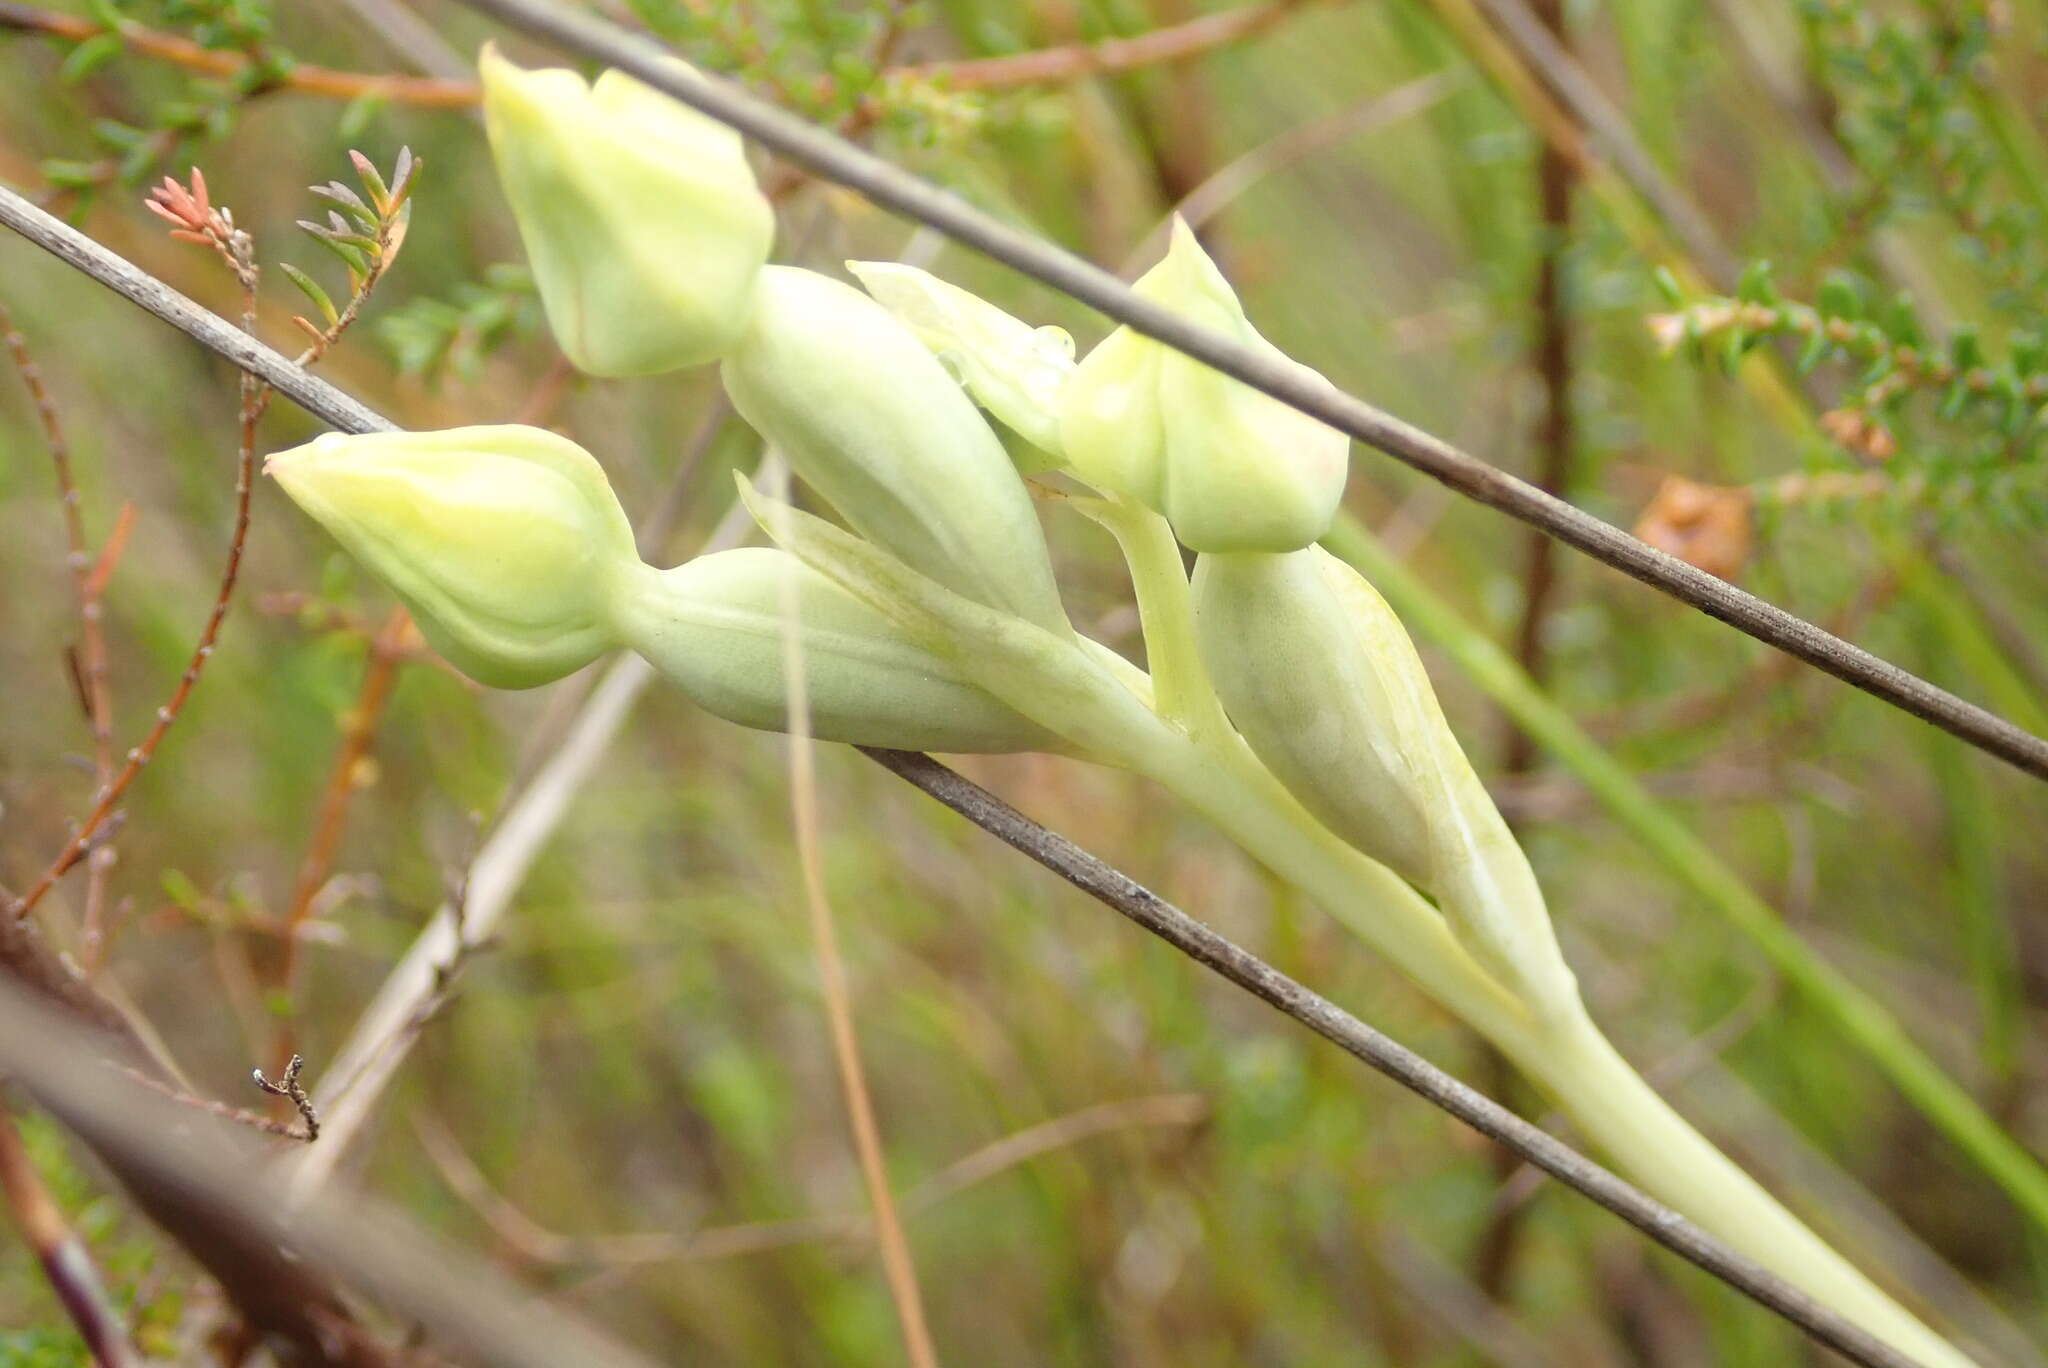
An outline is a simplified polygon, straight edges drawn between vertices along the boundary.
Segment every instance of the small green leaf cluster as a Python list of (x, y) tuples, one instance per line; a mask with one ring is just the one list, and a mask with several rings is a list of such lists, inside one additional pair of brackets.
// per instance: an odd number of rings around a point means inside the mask
[(2013, 116), (1995, 103), (1982, 69), (1995, 52), (2004, 23), (1990, 6), (1920, 6), (1912, 16), (1894, 16), (1845, 0), (1807, 0), (1803, 6), (1820, 73), (1840, 107), (1835, 126), (1869, 183), (1844, 213), (1845, 228), (1860, 235), (1894, 214), (1927, 210), (1945, 216), (1954, 228), (1956, 248), (1984, 280), (1989, 307), (2016, 320), (2037, 317), (2044, 288), (2048, 288), (2048, 253), (2042, 247), (2043, 208), (2037, 174), (2007, 157), (2005, 122)]
[(697, 5), (678, 0), (628, 0), (637, 19), (696, 64), (726, 73), (748, 84), (774, 93), (778, 99), (812, 120), (838, 124), (887, 94), (883, 60), (894, 46), (894, 35), (926, 22), (921, 4), (888, 2), (865, 5), (821, 5), (802, 0), (772, 0), (746, 5)]
[(245, 61), (228, 77), (185, 75), (175, 95), (158, 100), (143, 117), (93, 119), (90, 132), (104, 153), (98, 158), (47, 158), (40, 167), (50, 186), (72, 194), (74, 209), (81, 212), (94, 194), (109, 187), (140, 185), (165, 165), (186, 156), (193, 147), (225, 137), (243, 103), (277, 86), (294, 66), (294, 57), (271, 41), (273, 10), (270, 0), (165, 0), (153, 5), (118, 5), (112, 0), (94, 0), (89, 9), (103, 30), (76, 43), (63, 61), (60, 78), (68, 85), (84, 82), (123, 53), (125, 45), (118, 29), (131, 21), (178, 30), (209, 50), (239, 54)]
[(487, 266), (479, 279), (455, 282), (440, 295), (419, 295), (384, 313), (374, 324), (374, 333), (401, 375), (437, 382), (450, 375), (464, 381), (474, 381), (490, 358), (502, 347), (540, 335), (546, 326), (532, 272), (524, 263), (504, 262)]
[(1781, 296), (1768, 263), (1751, 264), (1736, 295), (1688, 298), (1667, 273), (1658, 283), (1676, 309), (1649, 320), (1659, 344), (1730, 371), (1767, 340), (1785, 343), (1792, 366), (1802, 376), (1829, 368), (1841, 388), (1820, 424), (1837, 459), (1890, 472), (1882, 487), (1892, 496), (1923, 498), (1937, 513), (1954, 514), (1978, 507), (2030, 525), (2039, 513), (2031, 473), (2048, 454), (2048, 336), (2028, 330), (2011, 331), (1995, 351), (1975, 328), (1958, 328), (1939, 341), (1929, 338), (1908, 295), (1881, 296), (1862, 276), (1839, 270), (1828, 273), (1811, 304)]

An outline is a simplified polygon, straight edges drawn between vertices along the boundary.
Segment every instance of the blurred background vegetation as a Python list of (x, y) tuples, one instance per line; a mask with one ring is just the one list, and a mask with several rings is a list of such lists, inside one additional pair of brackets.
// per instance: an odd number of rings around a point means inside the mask
[[(1493, 0), (748, 0), (603, 0), (595, 6), (1111, 268), (1141, 270), (1180, 205), (1273, 340), (1344, 386), (2039, 732), (2048, 726), (2048, 466), (2043, 452), (2048, 284), (2048, 5), (1652, 0), (1526, 8)], [(1787, 1329), (1133, 930), (845, 750), (819, 753), (828, 865), (876, 1105), (941, 1351), (972, 1363), (1773, 1364), (1811, 1355)], [(2048, 1246), (1977, 1163), (1948, 1141), (1727, 913), (1744, 895), (1869, 994), (2022, 1145), (2048, 1147), (2048, 790), (1939, 734), (1362, 452), (1348, 505), (1476, 637), (1494, 640), (1580, 730), (1563, 749), (1529, 742), (1469, 667), (1414, 623), (1455, 725), (1529, 846), (1596, 1016), (1682, 1110), (1903, 1295), (1999, 1363), (2041, 1362)], [(571, 799), (512, 903), (337, 1164), (342, 1174), (672, 1362), (888, 1362), (900, 1353), (829, 1054), (793, 851), (782, 741), (717, 723), (656, 688)], [(232, 276), (141, 209), (148, 184), (200, 168), (266, 271), (259, 331), (294, 347), (292, 262), (344, 299), (344, 268), (293, 224), (327, 210), (304, 190), (411, 149), (422, 161), (405, 250), (323, 370), (405, 426), (540, 421), (596, 451), (635, 518), (679, 511), (655, 558), (670, 564), (703, 543), (757, 448), (704, 373), (617, 384), (575, 378), (547, 339), (464, 84), (487, 25), (442, 0), (12, 0), (0, 5), (0, 174), (194, 298), (236, 317)], [(218, 650), (99, 852), (36, 909), (41, 930), (149, 1025), (204, 1095), (258, 1107), (247, 1076), (296, 1044), (314, 1081), (508, 802), (561, 745), (590, 679), (518, 696), (468, 687), (388, 620), (391, 602), (271, 488), (257, 488), (247, 560)], [(86, 543), (102, 577), (115, 757), (137, 742), (174, 686), (216, 596), (233, 516), (238, 384), (227, 366), (20, 241), (0, 241), (0, 290), (68, 433)], [(1450, 1069), (1541, 1116), (1478, 1042), (1208, 830), (1124, 777), (1021, 756), (966, 762), (969, 773)], [(31, 886), (93, 801), (96, 747), (79, 699), (80, 616), (49, 452), (26, 387), (0, 382), (0, 886)], [(44, 1121), (23, 1112), (31, 1154), (153, 1354), (186, 1357), (220, 1299)], [(904, 256), (1090, 345), (1101, 320), (843, 194), (770, 166), (790, 261)], [(0, 1363), (87, 1361), (26, 1246), (0, 1243)], [(1082, 629), (1134, 648), (1137, 622), (1107, 539), (1059, 518), (1049, 528)], [(1501, 21), (1516, 12), (1551, 24), (1611, 108), (1604, 128), (1548, 93), (1557, 67)], [(309, 438), (312, 421), (282, 403), (262, 423), (259, 453)]]

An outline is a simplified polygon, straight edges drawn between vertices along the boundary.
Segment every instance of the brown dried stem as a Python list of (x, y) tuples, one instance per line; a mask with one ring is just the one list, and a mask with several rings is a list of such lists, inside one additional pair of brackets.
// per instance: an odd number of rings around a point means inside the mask
[[(279, 83), (284, 88), (341, 99), (378, 98), (415, 106), (461, 108), (475, 103), (479, 93), (472, 82), (346, 72), (305, 64), (292, 66)], [(138, 54), (215, 77), (234, 77), (248, 64), (248, 58), (239, 52), (211, 49), (183, 37), (124, 22), (118, 30), (126, 46)], [(0, 30), (39, 34), (75, 44), (107, 33), (106, 27), (85, 17), (54, 12), (11, 0), (0, 0)]]
[[(16, 919), (28, 915), (57, 881), (93, 849), (95, 838), (137, 776), (153, 756), (184, 707), (212, 655), (238, 580), (248, 532), (255, 463), (255, 432), (261, 398), (269, 388), (245, 370), (241, 380), (241, 407), (234, 522), (226, 561), (212, 607), (193, 652), (168, 701), (157, 710), (155, 721), (142, 742), (128, 752), (120, 771), (99, 788), (94, 807), (39, 880), (13, 902), (9, 910)], [(173, 235), (212, 248), (236, 278), (242, 292), (243, 331), (254, 334), (259, 273), (250, 236), (234, 226), (231, 213), (210, 206), (203, 176), (195, 167), (190, 189), (167, 179), (148, 203), (154, 211), (174, 224)]]
[(309, 1134), (306, 1128), (277, 1120), (229, 1103), (188, 1092), (134, 1068), (123, 1067), (121, 1071), (133, 1083), (167, 1099), (248, 1128), (280, 1138), (309, 1141), (317, 1136), (317, 1127)]
[[(7, 906), (15, 918), (28, 915), (60, 878), (96, 848), (98, 836), (129, 787), (151, 759), (183, 709), (214, 650), (237, 584), (248, 535), (255, 468), (256, 429), (275, 391), (246, 369), (242, 372), (234, 523), (226, 562), (211, 611), (185, 671), (142, 742), (130, 750), (121, 769), (99, 787), (93, 809), (38, 881)], [(171, 237), (212, 249), (235, 278), (242, 292), (242, 329), (254, 337), (260, 273), (251, 236), (236, 226), (230, 210), (212, 205), (203, 173), (195, 166), (189, 187), (167, 177), (145, 202), (147, 208), (171, 225)], [(345, 308), (323, 329), (301, 321), (313, 340), (295, 361), (301, 367), (315, 363), (349, 327), (403, 244), (406, 220), (404, 206), (418, 165), (406, 151), (389, 196), (377, 195), (378, 228), (364, 270), (351, 273), (352, 293)], [(350, 154), (369, 184), (376, 175), (359, 152)], [(326, 235), (316, 224), (311, 230)]]
[[(888, 50), (883, 52), (884, 77), (939, 81), (955, 89), (994, 89), (1069, 80), (1185, 61), (1257, 35), (1306, 5), (1310, 0), (1265, 0), (1124, 38), (1064, 45), (996, 57), (887, 66)], [(480, 102), (481, 88), (472, 81), (345, 71), (299, 63), (282, 74), (278, 88), (336, 99), (374, 98), (416, 107), (461, 109)], [(213, 76), (233, 77), (249, 60), (236, 52), (209, 49), (187, 39), (134, 24), (123, 24), (118, 32), (134, 53)], [(107, 32), (92, 20), (10, 0), (0, 0), (0, 30), (33, 33), (77, 44)]]
[(98, 1269), (87, 1246), (70, 1227), (36, 1170), (9, 1110), (0, 1105), (0, 1189), (23, 1236), (41, 1264), (46, 1277), (84, 1341), (97, 1368), (130, 1368), (138, 1363), (118, 1312), (110, 1302)]
[(296, 1003), (301, 978), (303, 933), (316, 899), (331, 875), (354, 795), (362, 785), (361, 778), (402, 661), (415, 654), (416, 640), (411, 617), (404, 608), (394, 609), (372, 639), (357, 696), (345, 717), (327, 782), (320, 799), (312, 836), (298, 870), (282, 929), (281, 959), (274, 982), (286, 1012), (277, 1021), (270, 1057), (280, 1062), (296, 1056)]
[[(27, 344), (4, 304), (0, 304), (0, 333), (36, 409), (53, 467), (67, 535), (67, 564), (73, 579), (80, 623), (79, 645), (69, 658), (93, 740), (96, 791), (108, 789), (117, 774), (103, 609), (103, 587), (124, 542), (129, 522), (125, 512), (97, 563), (89, 550), (69, 444), (55, 401)], [(109, 840), (96, 847), (88, 864), (88, 882), (80, 934), (80, 959), (88, 973), (97, 968), (104, 949), (106, 888), (113, 861), (113, 847)]]
[[(1575, 432), (1572, 406), (1573, 340), (1564, 287), (1565, 268), (1571, 241), (1575, 162), (1548, 141), (1539, 147), (1536, 170), (1541, 238), (1533, 295), (1535, 326), (1531, 360), (1542, 384), (1544, 400), (1536, 431), (1538, 487), (1553, 495), (1566, 498), (1572, 473)], [(1537, 687), (1545, 686), (1550, 672), (1547, 632), (1557, 597), (1557, 544), (1542, 532), (1532, 529), (1525, 534), (1522, 577), (1524, 599), (1515, 637), (1515, 659)], [(1479, 1291), (1490, 1301), (1503, 1301), (1509, 1292), (1523, 1229), (1522, 1207), (1496, 1207), (1477, 1242), (1472, 1278)], [(1509, 719), (1502, 770), (1510, 778), (1527, 776), (1536, 766), (1540, 751), (1534, 737)], [(1495, 1096), (1512, 1096), (1515, 1078), (1506, 1058), (1489, 1046), (1484, 1053)], [(1562, 0), (1534, 0), (1532, 8), (1547, 30), (1568, 45)], [(1491, 1153), (1496, 1180), (1504, 1181), (1521, 1162), (1508, 1150), (1497, 1147)]]
[(1128, 37), (1089, 43), (1075, 43), (1020, 53), (976, 59), (925, 63), (892, 68), (889, 75), (938, 80), (953, 89), (991, 89), (1063, 81), (1088, 76), (1112, 74), (1188, 60), (1263, 32), (1306, 6), (1306, 0), (1267, 0), (1209, 14)]
[(822, 866), (819, 813), (802, 640), (796, 629), (796, 580), (785, 577), (782, 595), (785, 626), (782, 657), (787, 686), (788, 733), (787, 752), (795, 844), (835, 1067), (841, 1083), (863, 1181), (870, 1203), (883, 1268), (911, 1368), (936, 1368), (938, 1360), (929, 1329), (915, 1265), (897, 1208), (886, 1166), (880, 1130), (860, 1053), (852, 1005), (852, 991), (839, 946), (834, 916)]

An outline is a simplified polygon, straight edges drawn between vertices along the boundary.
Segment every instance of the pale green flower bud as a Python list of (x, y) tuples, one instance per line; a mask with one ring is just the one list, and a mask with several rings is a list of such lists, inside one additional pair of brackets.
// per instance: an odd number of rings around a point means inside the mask
[(402, 599), (432, 646), (464, 673), (488, 685), (513, 689), (537, 686), (571, 673), (616, 644), (609, 620), (609, 601), (619, 577), (639, 566), (631, 529), (598, 463), (576, 443), (537, 428), (481, 425), (444, 431), (328, 436), (269, 457), (267, 471), (292, 498)]
[(1565, 1009), (1577, 999), (1574, 979), (1555, 941), (1542, 893), (1524, 854), (1449, 728), (1419, 656), (1397, 616), (1368, 582), (1317, 546), (1289, 554), (1204, 555), (1194, 577), (1196, 627), (1202, 658), (1232, 722), (1269, 770), (1326, 826), (1433, 897), (1468, 952), (1533, 1006)]
[(786, 552), (770, 548), (744, 548), (701, 557), (666, 572), (644, 566), (616, 600), (616, 620), (623, 639), (708, 712), (745, 726), (772, 731), (787, 730), (789, 689), (785, 648), (788, 597), (784, 577), (795, 576), (795, 619), (799, 627), (811, 733), (819, 739), (899, 749), (968, 753), (1064, 750), (1063, 742), (961, 677), (946, 661), (910, 643), (881, 614)]
[[(1125, 326), (1112, 333), (1082, 361), (1061, 396), (1061, 439), (1069, 465), (1082, 480), (1141, 502), (1168, 517), (1180, 541), (1199, 552), (1290, 551), (1308, 545), (1328, 531), (1340, 501), (1347, 473), (1348, 439), (1344, 434)], [(1253, 330), (1228, 283), (1183, 222), (1175, 220), (1169, 252), (1134, 287), (1142, 296), (1289, 365), (1296, 365)], [(1300, 373), (1326, 385), (1314, 372), (1299, 366)]]
[(616, 70), (604, 72), (591, 86), (569, 69), (519, 69), (487, 45), (480, 59), (487, 130), (498, 173), (526, 248), (551, 328), (563, 351), (582, 371), (608, 377), (652, 374), (719, 359), (744, 326), (757, 276), (771, 247), (775, 221), (733, 130)]
[(1029, 495), (996, 436), (971, 401), (917, 337), (879, 304), (847, 285), (810, 271), (772, 265), (762, 271), (752, 322), (721, 368), (735, 408), (855, 530), (921, 573), (968, 598), (1058, 632), (1070, 631), (1054, 582), (1045, 540)]
[(994, 417), (1036, 449), (1033, 459), (1018, 466), (1026, 474), (1065, 464), (1058, 422), (1061, 395), (1075, 368), (1073, 339), (1062, 328), (1031, 326), (971, 293), (920, 269), (899, 263), (851, 261), (845, 263), (871, 296), (903, 322), (928, 346), (972, 397)]

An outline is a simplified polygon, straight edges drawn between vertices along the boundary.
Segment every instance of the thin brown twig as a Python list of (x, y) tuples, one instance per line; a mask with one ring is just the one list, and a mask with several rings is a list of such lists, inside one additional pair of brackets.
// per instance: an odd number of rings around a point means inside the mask
[(50, 1285), (81, 1336), (97, 1368), (130, 1368), (139, 1363), (87, 1245), (71, 1228), (36, 1170), (9, 1109), (0, 1105), (0, 1188), (23, 1236), (37, 1258)]
[[(155, 722), (141, 744), (129, 751), (124, 766), (98, 789), (94, 807), (37, 883), (7, 905), (10, 914), (26, 917), (63, 875), (94, 850), (99, 832), (176, 721), (213, 652), (238, 581), (248, 533), (255, 471), (256, 429), (274, 395), (274, 388), (246, 369), (240, 375), (241, 396), (234, 527), (220, 584), (200, 640), (168, 702), (157, 710)], [(212, 205), (203, 173), (194, 166), (189, 187), (167, 177), (145, 202), (145, 207), (170, 224), (171, 237), (210, 248), (234, 276), (242, 291), (242, 331), (255, 337), (260, 276), (251, 235), (237, 227), (230, 210)], [(300, 368), (315, 364), (348, 329), (404, 243), (406, 202), (420, 163), (403, 149), (388, 197), (377, 192), (378, 227), (362, 273), (351, 272), (352, 290), (346, 305), (323, 329), (301, 321), (312, 341), (294, 361)], [(349, 154), (369, 186), (378, 186), (375, 170), (359, 152)]]
[[(132, 1067), (121, 1066), (119, 1070), (128, 1081), (177, 1103), (274, 1137), (308, 1142), (317, 1137), (317, 1113), (313, 1126), (291, 1124), (223, 1101), (188, 1092)], [(258, 1083), (267, 1092), (271, 1090), (270, 1086)]]
[[(57, 405), (26, 342), (5, 305), (0, 302), (0, 335), (35, 406), (53, 468), (67, 536), (67, 564), (73, 579), (80, 625), (79, 646), (69, 657), (93, 740), (96, 791), (110, 787), (117, 772), (102, 595), (106, 579), (124, 541), (131, 517), (120, 520), (97, 564), (89, 550), (70, 448)], [(99, 966), (104, 945), (106, 889), (115, 854), (110, 841), (100, 844), (89, 861), (84, 913), (80, 927), (80, 961), (89, 974)]]
[[(1265, 0), (1127, 37), (1064, 45), (987, 58), (886, 65), (894, 42), (882, 54), (883, 77), (941, 82), (955, 90), (984, 90), (1064, 81), (1186, 61), (1262, 33), (1312, 0)], [(346, 71), (300, 63), (281, 73), (278, 88), (345, 101), (368, 98), (417, 107), (459, 110), (480, 103), (481, 87), (473, 81)], [(237, 53), (206, 48), (187, 39), (135, 24), (121, 25), (123, 43), (140, 55), (213, 76), (232, 77), (244, 69), (249, 59)], [(108, 31), (91, 20), (9, 0), (0, 0), (0, 28), (78, 44)]]
[[(1538, 147), (1536, 175), (1539, 205), (1539, 253), (1532, 300), (1535, 318), (1532, 363), (1543, 388), (1543, 405), (1535, 434), (1537, 450), (1536, 485), (1554, 496), (1568, 497), (1576, 435), (1572, 405), (1573, 339), (1565, 292), (1565, 268), (1571, 241), (1575, 161), (1546, 140)], [(1525, 531), (1522, 574), (1524, 597), (1514, 645), (1516, 661), (1540, 689), (1549, 680), (1548, 630), (1558, 595), (1558, 545), (1540, 530)], [(1478, 1291), (1493, 1302), (1507, 1298), (1524, 1229), (1521, 1206), (1496, 1207), (1476, 1244), (1472, 1277)], [(1541, 754), (1535, 738), (1510, 719), (1504, 719), (1507, 739), (1501, 769), (1510, 779), (1529, 775)], [(1487, 1045), (1484, 1058), (1497, 1096), (1511, 1096), (1515, 1085), (1513, 1070), (1500, 1051)], [(1532, 7), (1548, 31), (1567, 44), (1562, 0), (1534, 0)], [(1505, 1181), (1520, 1162), (1509, 1150), (1495, 1146), (1490, 1155), (1496, 1182)]]
[(1113, 74), (1189, 60), (1262, 33), (1306, 6), (1307, 0), (1267, 0), (1205, 15), (1124, 38), (1070, 44), (994, 57), (913, 64), (890, 69), (890, 76), (932, 79), (955, 89), (989, 89), (1072, 80), (1088, 76)]
[[(339, 71), (309, 64), (294, 64), (278, 82), (282, 88), (340, 99), (376, 98), (413, 106), (463, 108), (478, 102), (478, 91), (474, 82)], [(136, 53), (211, 76), (232, 78), (242, 71), (250, 59), (237, 52), (207, 48), (194, 41), (131, 23), (123, 23), (118, 30), (125, 45)], [(108, 32), (104, 26), (81, 16), (58, 13), (12, 0), (0, 0), (0, 30), (33, 33), (72, 43), (84, 42)]]
[[(1548, 142), (1539, 147), (1536, 173), (1540, 207), (1540, 252), (1534, 287), (1535, 336), (1532, 347), (1534, 368), (1542, 382), (1544, 401), (1536, 432), (1538, 463), (1536, 484), (1550, 494), (1565, 497), (1570, 480), (1575, 435), (1571, 397), (1573, 368), (1572, 335), (1564, 287), (1564, 272), (1572, 227), (1573, 162)], [(1516, 660), (1540, 687), (1549, 674), (1546, 634), (1556, 590), (1556, 545), (1551, 538), (1532, 528), (1525, 535), (1523, 574), (1524, 600), (1515, 640)], [(1503, 767), (1509, 774), (1527, 773), (1537, 758), (1536, 742), (1523, 729), (1510, 725)], [(1536, 0), (1535, 9), (1552, 32), (1563, 35), (1562, 0)]]
[(354, 702), (346, 713), (328, 777), (318, 805), (312, 836), (299, 866), (281, 932), (281, 953), (273, 985), (284, 1010), (276, 1022), (270, 1056), (279, 1065), (296, 1054), (296, 1010), (303, 960), (303, 933), (316, 899), (332, 873), (354, 794), (362, 787), (364, 770), (402, 661), (416, 653), (416, 636), (410, 614), (403, 607), (394, 609), (370, 641), (362, 679)]
[[(199, 640), (167, 702), (158, 708), (152, 727), (139, 745), (129, 750), (121, 770), (99, 788), (92, 811), (36, 883), (12, 902), (9, 911), (16, 918), (26, 917), (57, 882), (94, 848), (95, 838), (137, 776), (149, 762), (182, 711), (215, 648), (238, 581), (248, 532), (255, 468), (255, 443), (260, 400), (270, 388), (251, 373), (243, 370), (233, 530), (219, 586)], [(203, 175), (194, 167), (190, 189), (167, 179), (149, 203), (156, 213), (174, 223), (173, 235), (212, 248), (235, 277), (242, 292), (242, 328), (254, 336), (259, 276), (252, 238), (233, 224), (232, 214), (210, 205)]]

